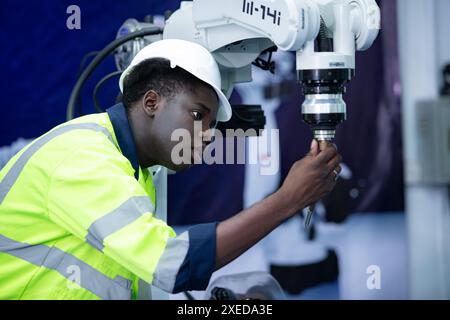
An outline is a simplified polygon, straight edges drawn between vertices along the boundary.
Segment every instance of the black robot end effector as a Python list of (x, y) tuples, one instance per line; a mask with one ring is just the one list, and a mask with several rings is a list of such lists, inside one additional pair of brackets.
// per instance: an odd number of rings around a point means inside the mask
[(317, 69), (315, 70), (298, 70), (298, 80), (303, 84), (303, 92), (305, 96), (305, 101), (302, 106), (302, 118), (311, 128), (316, 139), (323, 140), (333, 140), (336, 126), (346, 120), (346, 105), (341, 96), (345, 93), (345, 85), (354, 75), (354, 69)]
[(297, 77), (298, 75), (298, 80), (303, 86), (303, 95), (314, 94), (341, 94), (345, 93), (345, 84), (352, 79), (355, 74), (354, 69), (316, 69), (314, 70), (298, 70)]

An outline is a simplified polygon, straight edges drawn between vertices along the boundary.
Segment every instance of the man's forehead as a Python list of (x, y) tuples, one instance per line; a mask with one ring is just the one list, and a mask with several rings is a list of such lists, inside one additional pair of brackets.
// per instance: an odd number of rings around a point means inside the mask
[(209, 108), (211, 108), (218, 109), (219, 105), (219, 98), (215, 90), (210, 86), (206, 84), (203, 85), (198, 87), (196, 91), (196, 95), (199, 100), (201, 100), (200, 102), (207, 106)]

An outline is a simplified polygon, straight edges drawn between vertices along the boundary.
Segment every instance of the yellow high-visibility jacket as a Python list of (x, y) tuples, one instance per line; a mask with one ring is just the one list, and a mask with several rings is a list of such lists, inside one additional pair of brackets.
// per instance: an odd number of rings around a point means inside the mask
[(72, 120), (57, 127), (35, 140), (14, 156), (0, 172), (0, 299), (137, 299), (142, 288), (151, 284), (170, 292), (205, 289), (213, 270), (216, 251), (216, 223), (195, 226), (177, 237), (173, 230), (162, 221), (154, 217), (155, 207), (155, 192), (150, 171), (139, 167), (132, 133), (125, 108), (121, 103), (104, 113), (86, 116)]

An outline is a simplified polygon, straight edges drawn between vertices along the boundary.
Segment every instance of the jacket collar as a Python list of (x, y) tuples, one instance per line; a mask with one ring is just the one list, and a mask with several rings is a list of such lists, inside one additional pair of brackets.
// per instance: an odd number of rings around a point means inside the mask
[(132, 131), (129, 122), (127, 114), (125, 107), (122, 103), (119, 103), (106, 110), (112, 124), (117, 141), (120, 149), (122, 153), (130, 162), (132, 166), (135, 171), (134, 175), (137, 180), (139, 179), (139, 164), (137, 156), (136, 148)]

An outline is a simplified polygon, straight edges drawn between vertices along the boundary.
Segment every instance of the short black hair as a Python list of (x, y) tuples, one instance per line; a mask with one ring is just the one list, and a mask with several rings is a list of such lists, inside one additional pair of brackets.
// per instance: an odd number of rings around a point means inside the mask
[(214, 90), (210, 85), (194, 76), (185, 70), (179, 67), (171, 68), (169, 60), (162, 58), (151, 58), (143, 61), (134, 67), (124, 80), (122, 102), (128, 109), (134, 103), (138, 101), (148, 90), (153, 90), (168, 99), (172, 99), (177, 91), (188, 89), (194, 92), (196, 87), (200, 85), (205, 85)]

